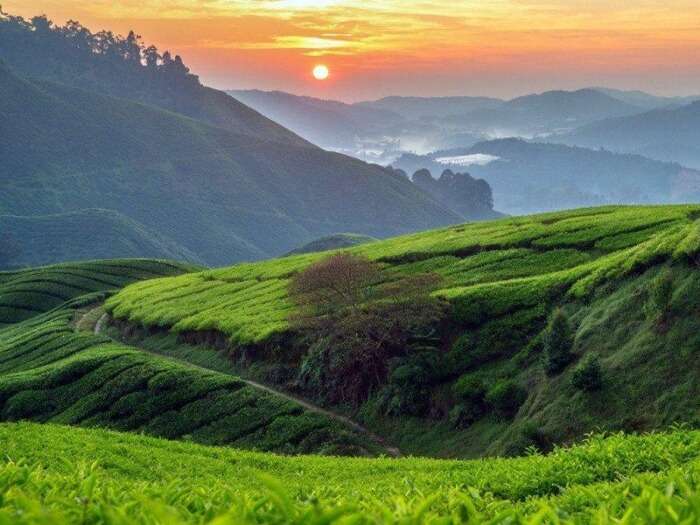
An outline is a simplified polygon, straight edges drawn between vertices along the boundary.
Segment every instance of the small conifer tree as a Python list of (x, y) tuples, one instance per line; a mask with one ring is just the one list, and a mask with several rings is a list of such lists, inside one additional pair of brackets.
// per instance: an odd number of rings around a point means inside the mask
[(570, 323), (567, 316), (559, 309), (554, 312), (545, 331), (544, 338), (545, 370), (547, 374), (551, 376), (560, 373), (573, 359), (572, 349), (574, 341), (574, 334)]

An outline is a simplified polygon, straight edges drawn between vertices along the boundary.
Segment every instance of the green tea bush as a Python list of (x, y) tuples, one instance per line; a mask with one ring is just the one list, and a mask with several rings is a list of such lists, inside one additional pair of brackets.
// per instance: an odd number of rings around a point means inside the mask
[(514, 380), (510, 379), (502, 379), (490, 387), (485, 397), (486, 402), (495, 410), (496, 414), (505, 419), (508, 419), (513, 417), (527, 398), (527, 391)]
[(587, 391), (593, 391), (600, 390), (604, 385), (602, 367), (600, 357), (596, 354), (587, 354), (581, 361), (574, 370), (572, 375), (571, 382), (574, 387), (580, 390)]
[(0, 465), (0, 519), (12, 525), (97, 524), (129, 525), (133, 524), (300, 525), (342, 523), (372, 524), (525, 525), (556, 523), (561, 525), (692, 524), (700, 521), (699, 495), (700, 433), (685, 430), (642, 436), (593, 436), (577, 446), (512, 459), (494, 458), (468, 461), (434, 460), (423, 458), (378, 459), (327, 457), (288, 457), (156, 439), (101, 430), (21, 423), (0, 425), (0, 437), (4, 455)]

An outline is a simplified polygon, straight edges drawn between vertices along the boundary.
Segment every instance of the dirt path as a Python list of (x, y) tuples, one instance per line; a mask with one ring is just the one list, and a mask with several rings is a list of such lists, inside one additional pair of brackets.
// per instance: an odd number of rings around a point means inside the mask
[[(402, 452), (396, 447), (388, 446), (382, 437), (373, 433), (363, 426), (346, 416), (336, 413), (313, 404), (302, 398), (297, 397), (263, 384), (250, 380), (236, 376), (240, 380), (252, 387), (283, 398), (298, 404), (310, 411), (321, 414), (325, 416), (340, 422), (357, 432), (363, 434), (386, 450), (387, 454), (393, 457), (400, 457)], [(184, 360), (153, 352), (143, 348), (137, 347), (141, 350), (170, 360), (179, 362), (188, 366), (208, 371), (212, 370), (194, 364)], [(105, 312), (99, 317), (92, 330), (95, 335), (100, 335), (109, 319), (109, 315)], [(86, 312), (83, 317), (88, 316), (94, 309)], [(102, 308), (101, 304), (94, 308)], [(134, 346), (132, 342), (129, 346)]]

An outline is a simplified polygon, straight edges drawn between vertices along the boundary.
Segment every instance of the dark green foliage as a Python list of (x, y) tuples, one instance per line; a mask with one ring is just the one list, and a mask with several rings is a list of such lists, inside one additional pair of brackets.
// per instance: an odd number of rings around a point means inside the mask
[(397, 416), (404, 415), (422, 416), (426, 415), (430, 407), (430, 388), (444, 379), (446, 373), (444, 356), (441, 351), (430, 347), (422, 349), (411, 349), (406, 357), (396, 359), (389, 376), (388, 383), (382, 394), (385, 413)]
[(552, 376), (561, 372), (573, 359), (572, 349), (574, 342), (574, 333), (569, 320), (562, 310), (557, 309), (552, 315), (545, 331), (543, 341), (545, 365), (545, 370), (548, 375)]
[(596, 354), (587, 354), (576, 367), (573, 372), (571, 380), (573, 386), (579, 390), (588, 391), (593, 391), (600, 390), (604, 385), (602, 367), (600, 357)]
[(455, 341), (449, 355), (453, 372), (457, 372), (477, 368), (495, 360), (511, 357), (525, 347), (530, 339), (536, 334), (543, 323), (544, 315), (544, 308), (538, 307), (520, 310), (511, 314), (487, 322), (478, 328), (465, 332)]
[(483, 416), (490, 410), (486, 400), (487, 392), (487, 387), (483, 378), (477, 373), (470, 373), (462, 376), (453, 384), (452, 388), (453, 394), (458, 402), (450, 412), (449, 419), (452, 425), (457, 428), (467, 427)]
[(674, 287), (672, 272), (665, 268), (657, 277), (649, 290), (649, 296), (645, 306), (645, 311), (650, 320), (656, 323), (660, 331), (664, 330), (669, 320), (670, 310)]
[(527, 392), (516, 381), (509, 379), (502, 379), (491, 386), (486, 395), (486, 402), (491, 405), (499, 416), (506, 419), (513, 417), (527, 398)]
[(453, 393), (457, 399), (470, 403), (481, 404), (484, 402), (487, 391), (486, 387), (482, 378), (480, 375), (471, 373), (462, 376), (453, 384)]

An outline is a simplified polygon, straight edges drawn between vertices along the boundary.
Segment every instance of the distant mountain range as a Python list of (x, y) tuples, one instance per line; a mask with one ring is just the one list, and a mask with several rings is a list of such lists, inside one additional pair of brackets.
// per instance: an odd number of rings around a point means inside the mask
[(678, 162), (693, 168), (700, 169), (700, 101), (678, 107), (674, 105), (622, 118), (608, 119), (596, 122), (563, 135), (551, 137), (553, 141), (593, 148), (604, 148), (614, 151), (638, 154), (661, 160)]
[(438, 152), (422, 156), (406, 154), (394, 162), (393, 166), (410, 173), (427, 167), (434, 176), (447, 169), (467, 171), (473, 176), (484, 179), (492, 188), (496, 208), (509, 214), (519, 214), (605, 204), (666, 203), (691, 202), (700, 200), (700, 172), (686, 168), (676, 163), (662, 162), (631, 154), (617, 154), (602, 150), (595, 150), (556, 144), (534, 143), (518, 139), (502, 139), (478, 143), (472, 147)]
[[(140, 56), (144, 51), (129, 40), (112, 36), (109, 42), (76, 24), (57, 29), (41, 19), (30, 22), (11, 17), (0, 21), (0, 72), (0, 214), (24, 217), (73, 214), (95, 208), (114, 210), (122, 218), (119, 225), (135, 224), (173, 249), (171, 254), (215, 265), (279, 255), (315, 238), (344, 231), (380, 237), (464, 221), (464, 215), (445, 207), (408, 180), (384, 168), (321, 149), (227, 95), (202, 86), (178, 58), (165, 53), (156, 61), (143, 66)], [(143, 255), (159, 255), (144, 249)]]
[[(603, 130), (617, 119), (631, 118), (652, 110), (672, 111), (681, 109), (700, 97), (662, 97), (638, 91), (625, 91), (606, 88), (587, 88), (574, 91), (552, 91), (519, 97), (508, 101), (485, 97), (392, 97), (352, 104), (297, 96), (282, 92), (234, 91), (228, 92), (273, 120), (278, 121), (311, 142), (367, 160), (388, 164), (403, 153), (425, 154), (437, 150), (469, 147), (486, 140), (512, 137), (577, 143), (579, 129), (583, 132), (591, 125), (591, 134), (596, 136), (599, 123)], [(665, 156), (650, 148), (656, 158), (683, 162), (694, 157), (694, 151), (676, 159), (676, 150)], [(633, 132), (627, 138), (637, 149), (629, 147), (619, 151), (647, 154)], [(596, 141), (582, 139), (581, 146)], [(665, 144), (655, 149), (665, 150)]]

